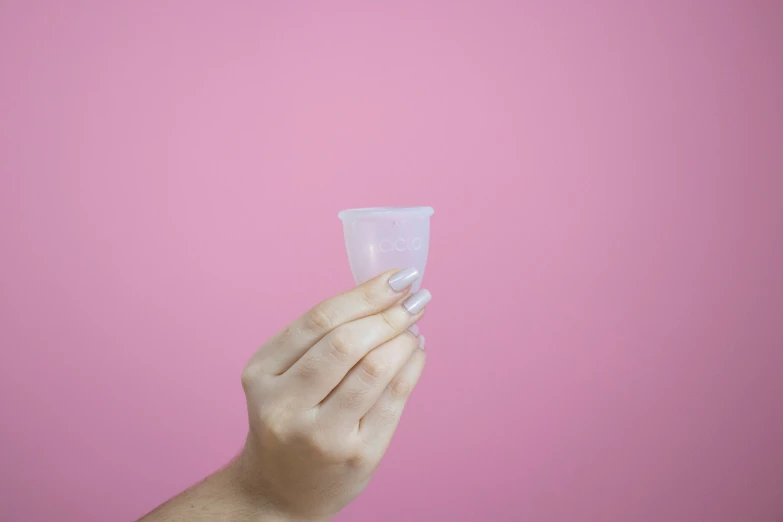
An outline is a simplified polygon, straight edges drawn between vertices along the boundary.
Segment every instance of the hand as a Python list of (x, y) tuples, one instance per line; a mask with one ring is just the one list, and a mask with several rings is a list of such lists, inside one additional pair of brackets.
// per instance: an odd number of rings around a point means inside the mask
[(425, 289), (409, 297), (409, 286), (419, 277), (415, 269), (384, 274), (346, 293), (321, 303), (271, 339), (252, 356), (243, 373), (242, 380), (247, 400), (250, 430), (245, 448), (237, 463), (247, 488), (259, 495), (275, 516), (288, 521), (322, 521), (331, 518), (363, 490), (387, 448), (406, 402), (424, 367), (423, 337), (417, 338), (408, 328), (421, 319), (431, 295)]

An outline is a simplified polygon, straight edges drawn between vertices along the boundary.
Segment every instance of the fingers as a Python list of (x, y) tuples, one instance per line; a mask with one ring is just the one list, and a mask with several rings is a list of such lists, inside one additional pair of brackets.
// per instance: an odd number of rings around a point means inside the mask
[(429, 291), (421, 290), (404, 301), (377, 314), (344, 324), (333, 330), (311, 348), (288, 370), (283, 374), (286, 386), (294, 386), (299, 390), (298, 399), (303, 401), (302, 406), (314, 406), (319, 403), (341, 382), (348, 372), (373, 349), (396, 337), (415, 323), (423, 316), (424, 308), (431, 298)]
[(342, 427), (345, 432), (357, 426), (360, 420), (375, 403), (392, 380), (405, 365), (419, 345), (419, 339), (409, 332), (405, 332), (370, 352), (357, 364), (353, 367), (339, 384), (319, 406), (319, 414)]
[(279, 375), (286, 371), (310, 348), (330, 332), (346, 323), (381, 312), (399, 301), (407, 294), (410, 287), (421, 275), (414, 267), (405, 270), (387, 272), (347, 292), (319, 304), (268, 341), (253, 357), (263, 368), (264, 372)]
[(424, 351), (420, 349), (416, 349), (404, 366), (395, 376), (375, 403), (361, 420), (359, 426), (359, 435), (371, 449), (371, 452), (381, 455), (386, 451), (395, 430), (398, 424), (407, 400), (418, 382), (424, 367), (426, 357)]

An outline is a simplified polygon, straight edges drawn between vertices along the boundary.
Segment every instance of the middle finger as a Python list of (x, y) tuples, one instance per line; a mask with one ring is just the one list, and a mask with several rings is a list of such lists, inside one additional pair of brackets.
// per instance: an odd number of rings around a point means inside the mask
[(375, 348), (394, 338), (421, 319), (424, 313), (424, 308), (431, 299), (431, 294), (426, 290), (421, 290), (400, 304), (395, 305), (382, 312), (342, 325), (331, 332), (317, 343), (280, 377), (298, 387), (297, 395), (303, 406), (311, 407), (321, 402), (342, 380), (349, 371), (366, 355)]
[(409, 359), (411, 355), (420, 345), (421, 340), (409, 332), (400, 335), (371, 351), (349, 371), (346, 376), (318, 407), (324, 417), (345, 426), (358, 426), (360, 420), (375, 403), (394, 377)]

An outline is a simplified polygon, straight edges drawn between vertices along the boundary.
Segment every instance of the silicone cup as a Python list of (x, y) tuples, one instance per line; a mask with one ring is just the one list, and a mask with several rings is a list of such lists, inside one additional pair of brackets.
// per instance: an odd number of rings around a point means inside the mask
[(388, 270), (414, 267), (419, 271), (420, 277), (412, 286), (413, 293), (418, 290), (424, 275), (428, 253), (430, 229), (430, 217), (435, 211), (430, 207), (382, 207), (374, 208), (344, 210), (338, 214), (343, 223), (345, 242), (351, 270), (358, 285)]

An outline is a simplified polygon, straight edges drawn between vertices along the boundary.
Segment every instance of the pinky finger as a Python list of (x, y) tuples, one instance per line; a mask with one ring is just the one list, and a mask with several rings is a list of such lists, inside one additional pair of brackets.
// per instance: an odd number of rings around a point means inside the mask
[(373, 450), (383, 454), (388, 446), (401, 417), (406, 402), (416, 385), (424, 368), (426, 356), (423, 350), (417, 348), (403, 367), (392, 380), (376, 402), (360, 421), (359, 428), (360, 435)]

